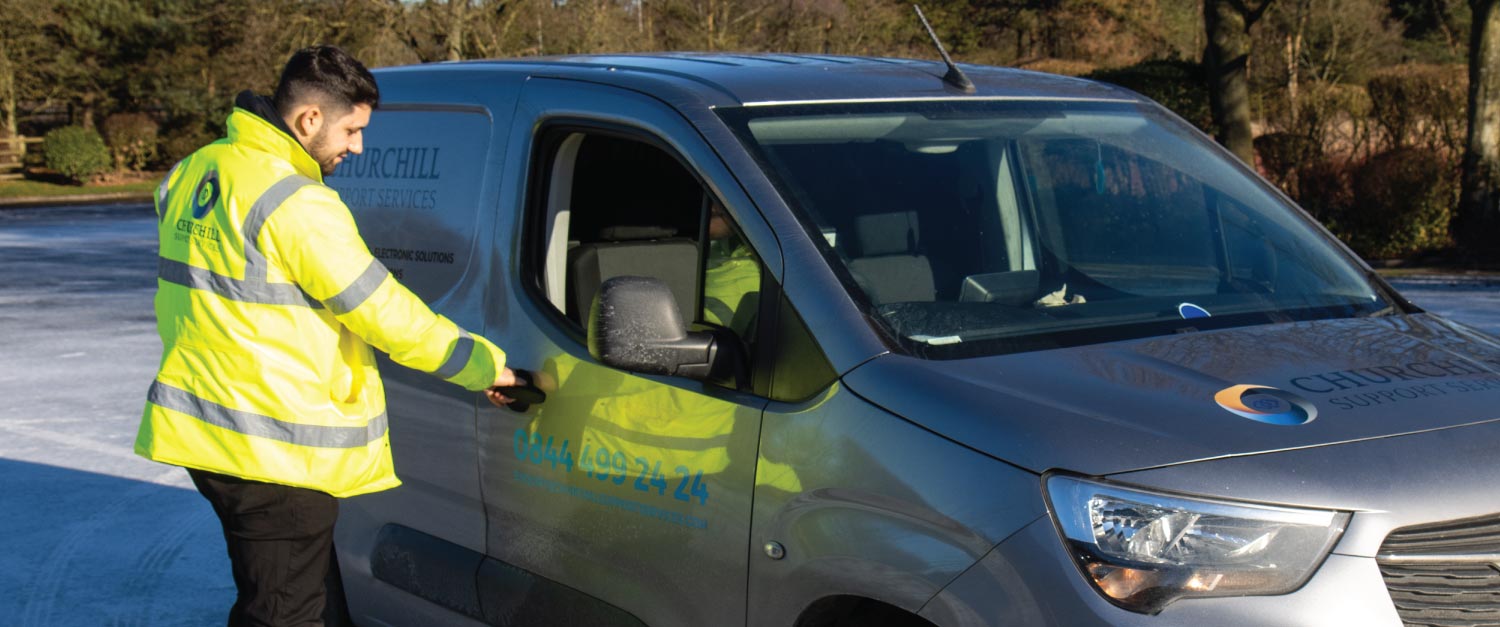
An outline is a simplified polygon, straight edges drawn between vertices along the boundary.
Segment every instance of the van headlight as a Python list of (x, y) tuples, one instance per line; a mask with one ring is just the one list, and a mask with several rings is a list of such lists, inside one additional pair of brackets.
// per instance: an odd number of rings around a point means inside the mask
[(1154, 614), (1181, 598), (1283, 594), (1296, 590), (1306, 581), (1330, 551), (1347, 524), (1349, 513), (1298, 509), (1168, 495), (1062, 475), (1051, 475), (1044, 481), (1052, 513), (1067, 547), (1087, 579), (1111, 602), (1128, 610)]

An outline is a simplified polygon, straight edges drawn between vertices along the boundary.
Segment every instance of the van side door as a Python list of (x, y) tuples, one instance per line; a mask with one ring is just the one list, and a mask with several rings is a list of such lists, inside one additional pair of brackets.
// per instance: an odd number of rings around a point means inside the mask
[(682, 319), (696, 328), (714, 330), (740, 351), (745, 373), (757, 334), (758, 294), (768, 266), (761, 251), (776, 255), (775, 242), (750, 242), (735, 221), (761, 218), (714, 152), (679, 113), (652, 97), (623, 89), (566, 80), (532, 77), (522, 94), (511, 137), (512, 164), (507, 175), (497, 242), (514, 242), (508, 252), (515, 261), (487, 305), (512, 364), (534, 369), (548, 400), (523, 412), (483, 408), (478, 422), (489, 557), (479, 573), (480, 596), (487, 612), (515, 624), (569, 624), (732, 625), (745, 623), (750, 514), (761, 419), (766, 400), (751, 393), (743, 377), (708, 381), (631, 373), (606, 366), (589, 355), (586, 328), (600, 283), (616, 275), (658, 278), (671, 289)]

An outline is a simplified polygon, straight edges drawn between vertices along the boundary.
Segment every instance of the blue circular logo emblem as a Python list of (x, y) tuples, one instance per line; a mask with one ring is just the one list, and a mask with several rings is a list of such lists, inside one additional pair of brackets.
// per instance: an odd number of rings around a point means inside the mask
[(1178, 306), (1179, 315), (1184, 319), (1206, 318), (1212, 316), (1207, 310), (1195, 304), (1184, 302)]
[(1317, 409), (1311, 403), (1293, 394), (1276, 388), (1254, 385), (1235, 385), (1215, 393), (1215, 401), (1224, 409), (1245, 418), (1268, 424), (1288, 426), (1306, 424), (1317, 417)]
[(220, 193), (217, 171), (210, 170), (198, 185), (194, 194), (192, 215), (195, 220), (200, 220), (206, 216), (218, 202)]

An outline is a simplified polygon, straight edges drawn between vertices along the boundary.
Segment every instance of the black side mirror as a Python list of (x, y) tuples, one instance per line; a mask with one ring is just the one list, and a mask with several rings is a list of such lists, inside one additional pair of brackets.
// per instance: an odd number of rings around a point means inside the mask
[(659, 279), (633, 276), (620, 276), (605, 281), (597, 293), (590, 309), (588, 329), (588, 344), (591, 355), (608, 365), (634, 372), (705, 379), (712, 374), (718, 354), (718, 344), (710, 332), (687, 332), (670, 288)]

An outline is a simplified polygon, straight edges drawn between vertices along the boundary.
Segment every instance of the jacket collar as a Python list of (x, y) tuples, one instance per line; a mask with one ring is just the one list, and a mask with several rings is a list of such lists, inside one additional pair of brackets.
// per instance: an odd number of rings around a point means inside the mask
[(226, 121), (228, 139), (233, 144), (267, 153), (290, 163), (301, 174), (322, 183), (323, 178), (320, 166), (299, 142), (295, 139), (269, 99), (247, 90), (240, 93), (235, 102), (235, 108)]

